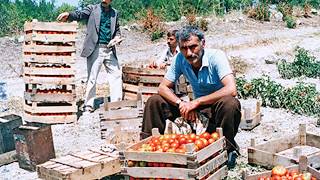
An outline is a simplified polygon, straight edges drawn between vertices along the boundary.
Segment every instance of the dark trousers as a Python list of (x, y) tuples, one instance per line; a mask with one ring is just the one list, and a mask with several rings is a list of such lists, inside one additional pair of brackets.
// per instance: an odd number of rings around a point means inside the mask
[[(239, 100), (232, 96), (225, 96), (219, 100), (211, 106), (202, 106), (197, 110), (208, 110), (212, 113), (209, 118), (209, 125), (207, 129), (207, 132), (211, 133), (215, 131), (217, 127), (222, 127), (223, 133), (227, 140), (227, 151), (230, 152), (236, 149), (238, 150), (238, 146), (234, 139), (237, 133), (241, 118), (241, 106)], [(167, 102), (164, 98), (159, 95), (154, 95), (148, 99), (145, 105), (143, 120), (141, 137), (142, 139), (151, 136), (151, 132), (152, 128), (158, 128), (161, 134), (163, 134), (165, 129), (166, 124), (165, 123), (166, 119), (173, 121), (177, 118), (181, 116), (178, 107), (174, 106)]]

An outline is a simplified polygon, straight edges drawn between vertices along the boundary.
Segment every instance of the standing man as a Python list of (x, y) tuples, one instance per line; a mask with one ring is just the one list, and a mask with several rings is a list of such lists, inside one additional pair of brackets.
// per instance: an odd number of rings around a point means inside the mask
[(176, 36), (177, 30), (167, 31), (167, 43), (168, 47), (163, 53), (161, 57), (156, 61), (152, 62), (149, 66), (149, 67), (153, 68), (159, 67), (162, 69), (164, 69), (169, 62), (170, 64), (173, 58), (179, 51), (178, 45), (177, 43)]
[(62, 21), (87, 20), (87, 31), (82, 51), (80, 56), (87, 58), (87, 72), (88, 74), (86, 91), (85, 96), (85, 101), (84, 112), (94, 112), (94, 99), (96, 95), (96, 81), (102, 64), (104, 65), (108, 74), (107, 78), (110, 86), (110, 93), (111, 101), (118, 101), (122, 99), (122, 72), (116, 54), (115, 44), (121, 42), (118, 18), (118, 12), (110, 5), (113, 0), (101, 0), (101, 3), (87, 6), (86, 8), (72, 12), (65, 12), (60, 14), (57, 18), (58, 21)]
[[(173, 121), (181, 115), (187, 122), (194, 122), (198, 117), (198, 111), (209, 108), (211, 115), (208, 127), (206, 131), (212, 133), (218, 127), (222, 127), (224, 135), (227, 140), (228, 164), (228, 168), (233, 168), (236, 162), (238, 146), (234, 138), (237, 134), (241, 116), (241, 108), (240, 103), (235, 97), (237, 94), (236, 83), (225, 53), (220, 50), (214, 49), (206, 49), (204, 35), (197, 27), (187, 26), (178, 31), (177, 37), (178, 43), (181, 52), (177, 54), (174, 59), (159, 87), (159, 95), (155, 95), (149, 98), (145, 106), (142, 129), (141, 138), (150, 137), (152, 128), (159, 128), (160, 133), (164, 133), (166, 119)], [(190, 83), (192, 87), (194, 95), (194, 100), (190, 102), (181, 101), (171, 90), (174, 86), (174, 83), (182, 73)]]

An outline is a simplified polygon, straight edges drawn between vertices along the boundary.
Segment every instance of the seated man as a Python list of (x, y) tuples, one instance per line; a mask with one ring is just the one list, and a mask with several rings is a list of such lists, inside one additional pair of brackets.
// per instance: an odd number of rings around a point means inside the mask
[(148, 66), (152, 68), (156, 68), (158, 67), (162, 69), (164, 69), (168, 63), (171, 63), (172, 59), (179, 51), (178, 47), (177, 46), (176, 36), (177, 30), (171, 30), (173, 31), (168, 31), (167, 36), (167, 41), (168, 47), (162, 55), (157, 61), (154, 61)]
[[(191, 26), (187, 26), (178, 31), (177, 38), (180, 51), (174, 58), (173, 61), (159, 87), (159, 95), (155, 95), (149, 98), (145, 105), (142, 129), (141, 138), (145, 138), (151, 135), (152, 128), (158, 128), (160, 133), (164, 133), (165, 127), (165, 121), (168, 119), (173, 121), (178, 117), (182, 117), (189, 122), (195, 121), (198, 117), (198, 111), (209, 108), (212, 115), (209, 120), (207, 132), (212, 133), (218, 127), (222, 127), (224, 135), (227, 139), (228, 163), (228, 168), (233, 168), (236, 162), (238, 146), (234, 138), (237, 133), (241, 117), (241, 108), (240, 103), (235, 97), (237, 93), (235, 80), (227, 58), (224, 52), (220, 50), (205, 48), (205, 43), (204, 34), (196, 28)], [(170, 90), (174, 87), (174, 83), (178, 78), (182, 73), (190, 83), (193, 89), (194, 96), (194, 100), (187, 102), (181, 100)]]

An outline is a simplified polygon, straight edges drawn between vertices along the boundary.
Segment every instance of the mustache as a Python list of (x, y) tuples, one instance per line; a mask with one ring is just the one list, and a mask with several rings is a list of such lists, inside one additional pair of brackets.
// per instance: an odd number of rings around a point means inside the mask
[(198, 58), (198, 55), (194, 54), (191, 55), (186, 57), (186, 59), (193, 59), (191, 60)]

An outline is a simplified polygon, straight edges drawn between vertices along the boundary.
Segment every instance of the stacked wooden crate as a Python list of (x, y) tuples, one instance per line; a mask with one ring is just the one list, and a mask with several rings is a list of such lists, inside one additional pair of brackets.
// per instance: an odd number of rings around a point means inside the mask
[(25, 36), (25, 41), (23, 47), (24, 75), (25, 87), (24, 98), (25, 96), (24, 113), (25, 121), (51, 124), (60, 123), (68, 123), (76, 121), (76, 111), (77, 113), (75, 86), (75, 55), (76, 49), (75, 45), (77, 28), (77, 22), (67, 23), (45, 22), (39, 22), (34, 20), (31, 22), (26, 22), (24, 26)]
[[(145, 152), (139, 151), (143, 144), (148, 143), (153, 138), (159, 136), (159, 134), (153, 132), (153, 136), (141, 141), (137, 144), (133, 145), (126, 150), (120, 153), (120, 159), (124, 161), (124, 166), (121, 172), (123, 175), (127, 175), (126, 178), (135, 179), (155, 178), (172, 179), (211, 179), (213, 180), (222, 179), (227, 176), (227, 168), (226, 164), (227, 160), (227, 153), (224, 149), (226, 144), (225, 139), (222, 135), (222, 130), (218, 130), (221, 138), (204, 148), (196, 152), (194, 150), (194, 144), (188, 144), (186, 153), (160, 152)], [(140, 165), (136, 166), (129, 165), (133, 162)]]
[(135, 100), (137, 97), (137, 93), (141, 91), (143, 101), (145, 102), (148, 98), (154, 94), (158, 94), (158, 87), (163, 78), (165, 74), (165, 69), (155, 69), (125, 65), (122, 69), (123, 73), (123, 85), (124, 99), (131, 100)]
[(251, 130), (258, 126), (260, 123), (262, 118), (261, 105), (260, 101), (256, 101), (255, 111), (253, 108), (249, 107), (244, 107), (241, 112), (242, 114), (241, 121), (239, 127), (243, 130)]

